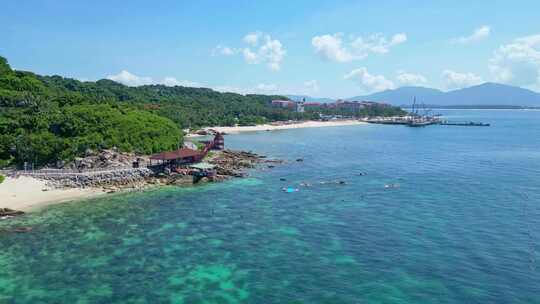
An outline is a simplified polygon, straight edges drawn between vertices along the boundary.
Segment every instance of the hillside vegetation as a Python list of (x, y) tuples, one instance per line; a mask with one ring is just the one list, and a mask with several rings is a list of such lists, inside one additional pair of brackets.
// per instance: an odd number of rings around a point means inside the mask
[(148, 154), (176, 148), (182, 141), (182, 128), (217, 125), (252, 124), (278, 120), (310, 118), (290, 111), (270, 108), (269, 102), (278, 96), (250, 95), (246, 96), (230, 93), (221, 93), (204, 88), (169, 87), (158, 85), (130, 87), (108, 80), (100, 80), (96, 82), (83, 82), (58, 76), (42, 76), (29, 72), (11, 70), (6, 58), (0, 57), (0, 168), (13, 164), (20, 165), (26, 162), (39, 166), (55, 163), (59, 160), (70, 160), (85, 153), (89, 149), (93, 150), (116, 147), (122, 151), (132, 151)]

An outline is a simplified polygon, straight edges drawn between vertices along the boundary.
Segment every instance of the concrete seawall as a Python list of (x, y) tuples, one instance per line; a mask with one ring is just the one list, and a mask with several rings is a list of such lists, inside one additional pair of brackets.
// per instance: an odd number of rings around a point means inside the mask
[(146, 179), (150, 177), (153, 173), (150, 169), (144, 168), (137, 168), (139, 169), (115, 170), (99, 172), (76, 173), (64, 174), (46, 174), (38, 176), (33, 176), (51, 182), (55, 187), (68, 188), (104, 187), (109, 186), (122, 186), (141, 183)]

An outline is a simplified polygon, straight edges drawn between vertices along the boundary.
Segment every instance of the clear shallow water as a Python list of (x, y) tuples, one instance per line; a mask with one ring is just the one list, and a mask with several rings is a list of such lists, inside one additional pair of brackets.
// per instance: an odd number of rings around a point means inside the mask
[[(0, 224), (0, 229), (21, 226), (33, 226), (32, 232), (21, 234), (0, 232), (0, 303), (386, 303), (540, 303), (540, 111), (445, 111), (449, 119), (491, 122), (494, 126), (487, 128), (445, 127), (412, 128), (374, 125), (254, 133), (226, 137), (228, 147), (248, 149), (291, 161), (274, 169), (254, 172), (251, 178), (187, 189), (171, 188), (54, 206), (36, 214)], [(281, 187), (299, 187), (299, 192), (283, 193)], [(319, 183), (344, 179), (346, 185)], [(399, 184), (399, 188), (385, 189), (384, 184)], [(310, 182), (313, 187), (300, 187), (300, 182)], [(299, 157), (305, 158), (303, 163), (294, 162)]]

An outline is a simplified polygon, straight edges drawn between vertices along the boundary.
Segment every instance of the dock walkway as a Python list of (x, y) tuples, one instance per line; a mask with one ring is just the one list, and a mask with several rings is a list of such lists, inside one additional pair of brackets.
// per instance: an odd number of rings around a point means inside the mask
[(439, 124), (443, 125), (454, 126), (490, 126), (490, 124), (489, 123), (475, 122), (469, 121), (461, 122), (443, 121)]
[(411, 127), (423, 127), (431, 125), (436, 125), (459, 126), (490, 126), (489, 123), (466, 121), (453, 121), (443, 120), (437, 117), (394, 117), (392, 118), (377, 118), (365, 119), (364, 121), (368, 123), (376, 124), (397, 125), (405, 125)]

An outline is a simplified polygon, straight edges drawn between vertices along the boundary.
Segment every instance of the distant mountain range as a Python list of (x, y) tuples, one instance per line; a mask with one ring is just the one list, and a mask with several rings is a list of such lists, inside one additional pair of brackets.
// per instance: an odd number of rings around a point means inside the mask
[(430, 106), (477, 106), (481, 107), (502, 106), (540, 107), (540, 94), (527, 89), (518, 87), (494, 83), (486, 83), (462, 89), (445, 92), (436, 89), (421, 87), (403, 87), (392, 90), (387, 90), (364, 96), (359, 96), (348, 98), (346, 100), (371, 101), (386, 102), (396, 106), (409, 105), (413, 104), (413, 99), (416, 98), (417, 103), (423, 103)]

